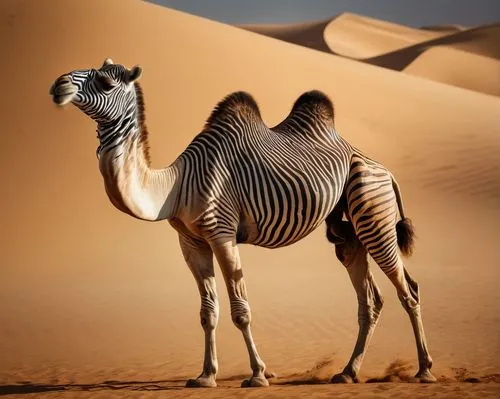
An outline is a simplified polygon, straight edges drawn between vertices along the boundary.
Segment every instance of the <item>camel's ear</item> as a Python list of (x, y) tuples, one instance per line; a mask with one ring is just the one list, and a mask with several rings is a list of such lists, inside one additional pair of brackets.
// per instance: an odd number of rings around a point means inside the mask
[(128, 79), (129, 83), (132, 83), (136, 81), (141, 78), (142, 73), (142, 69), (141, 67), (136, 65), (130, 70)]
[(108, 65), (112, 65), (113, 63), (112, 59), (110, 58), (106, 58), (103, 63), (101, 68)]

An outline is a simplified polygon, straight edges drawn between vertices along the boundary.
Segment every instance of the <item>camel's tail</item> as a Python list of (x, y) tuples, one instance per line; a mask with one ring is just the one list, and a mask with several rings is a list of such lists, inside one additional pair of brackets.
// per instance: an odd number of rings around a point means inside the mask
[(412, 223), (410, 219), (405, 217), (404, 212), (403, 203), (399, 186), (397, 182), (392, 175), (392, 185), (395, 193), (401, 220), (398, 221), (396, 225), (397, 241), (399, 247), (403, 255), (407, 256), (411, 256), (414, 248), (415, 240), (415, 230)]

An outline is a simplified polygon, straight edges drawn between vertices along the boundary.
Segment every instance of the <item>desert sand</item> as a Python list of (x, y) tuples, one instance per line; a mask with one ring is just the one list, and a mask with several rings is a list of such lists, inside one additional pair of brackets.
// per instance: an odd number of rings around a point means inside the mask
[[(397, 50), (421, 42), (444, 36), (448, 31), (415, 29), (406, 26), (379, 20), (351, 13), (343, 13), (333, 18), (321, 21), (300, 24), (264, 25), (237, 25), (241, 28), (289, 42), (340, 55), (354, 59), (366, 59)], [(307, 36), (307, 41), (303, 39)]]
[(334, 18), (325, 30), (324, 35), (329, 46), (334, 53), (356, 59), (367, 59), (391, 52), (419, 43), (431, 40), (443, 36), (444, 32), (417, 29), (394, 23), (388, 22), (350, 13), (344, 13)]
[(500, 60), (450, 47), (446, 46), (436, 46), (430, 48), (422, 53), (403, 70), (406, 73), (434, 80), (440, 82), (488, 94), (500, 96)]
[(424, 26), (420, 29), (435, 31), (439, 32), (448, 33), (456, 32), (465, 30), (469, 28), (463, 25), (457, 24), (446, 24), (442, 25), (436, 25)]
[(325, 30), (332, 20), (328, 19), (321, 21), (315, 21), (306, 23), (290, 24), (246, 24), (236, 25), (240, 28), (264, 35), (270, 37), (317, 50), (329, 53), (333, 51), (328, 45), (324, 37)]
[(404, 72), (443, 83), (496, 96), (500, 91), (500, 40), (500, 24), (495, 24), (468, 28), (460, 25), (447, 25), (428, 27), (418, 29), (349, 13), (344, 13), (332, 19), (304, 24), (272, 25), (238, 25), (241, 28), (299, 45), (379, 66)]
[[(0, 395), (31, 393), (22, 397), (50, 398), (269, 397), (450, 397), (498, 397), (500, 390), (500, 293), (498, 289), (500, 254), (500, 170), (497, 163), (500, 150), (499, 97), (493, 96), (286, 43), (240, 29), (135, 0), (118, 0), (74, 2), (70, 12), (66, 1), (25, 2), (7, 0), (0, 3), (0, 40), (2, 83), (2, 141), (0, 161), (2, 217), (0, 263)], [(200, 130), (215, 104), (232, 90), (247, 90), (257, 99), (264, 119), (270, 127), (283, 119), (300, 93), (315, 88), (326, 92), (335, 103), (337, 129), (345, 138), (391, 169), (400, 183), (407, 213), (417, 227), (417, 248), (406, 264), (421, 287), (424, 322), (438, 384), (426, 385), (392, 382), (343, 386), (319, 384), (344, 367), (353, 349), (357, 331), (357, 299), (346, 272), (335, 257), (334, 248), (325, 240), (323, 226), (304, 240), (288, 248), (268, 250), (242, 245), (241, 252), (253, 314), (255, 339), (265, 363), (280, 376), (268, 389), (244, 390), (236, 387), (251, 372), (243, 339), (231, 322), (222, 278), (217, 275), (222, 312), (217, 333), (220, 387), (206, 392), (182, 389), (185, 380), (198, 375), (202, 367), (203, 335), (198, 319), (199, 299), (195, 283), (183, 261), (174, 230), (166, 223), (143, 223), (119, 212), (109, 203), (97, 165), (95, 124), (74, 107), (58, 109), (47, 92), (56, 77), (75, 68), (99, 67), (106, 56), (129, 67), (140, 63), (144, 70), (142, 78), (154, 167), (169, 165)], [(394, 288), (375, 264), (371, 267), (385, 298), (385, 306), (361, 371), (362, 380), (394, 374), (415, 374), (417, 365), (415, 345), (409, 320), (399, 303)]]

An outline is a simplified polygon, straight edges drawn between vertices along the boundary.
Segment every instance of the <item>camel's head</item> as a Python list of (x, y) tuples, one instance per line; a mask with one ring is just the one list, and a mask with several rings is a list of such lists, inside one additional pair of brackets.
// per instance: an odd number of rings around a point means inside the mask
[(131, 101), (135, 99), (136, 94), (133, 83), (139, 79), (142, 73), (141, 67), (135, 66), (130, 70), (122, 65), (114, 64), (111, 59), (107, 58), (99, 69), (76, 70), (61, 76), (55, 81), (50, 90), (54, 103), (62, 107), (71, 102), (92, 118), (101, 123), (111, 122), (125, 112)]

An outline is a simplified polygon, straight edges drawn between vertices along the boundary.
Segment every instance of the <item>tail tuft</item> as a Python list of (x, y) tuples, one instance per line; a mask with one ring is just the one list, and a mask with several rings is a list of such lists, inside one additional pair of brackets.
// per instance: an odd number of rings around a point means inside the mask
[(397, 242), (400, 249), (403, 255), (407, 256), (411, 256), (414, 247), (415, 239), (415, 230), (412, 223), (410, 219), (405, 217), (396, 224)]

